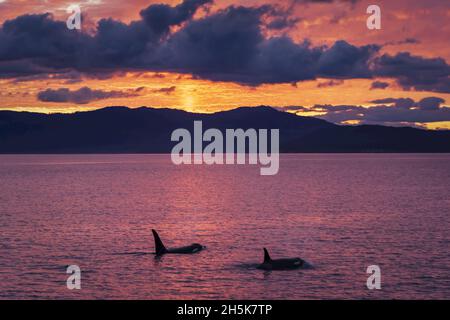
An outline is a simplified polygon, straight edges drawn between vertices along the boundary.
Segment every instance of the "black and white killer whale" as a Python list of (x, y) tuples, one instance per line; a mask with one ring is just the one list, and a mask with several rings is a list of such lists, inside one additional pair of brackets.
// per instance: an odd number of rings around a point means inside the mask
[(258, 265), (257, 269), (270, 270), (284, 270), (295, 269), (303, 267), (305, 265), (305, 261), (299, 258), (293, 258), (273, 259), (271, 258), (266, 248), (264, 248), (264, 260), (262, 264)]
[(152, 228), (153, 237), (154, 235), (155, 245), (155, 251), (157, 256), (160, 256), (166, 254), (191, 254), (196, 253), (204, 249), (205, 247), (197, 243), (194, 243), (188, 246), (181, 247), (175, 248), (166, 248), (162, 242), (157, 232), (153, 229)]
[[(262, 264), (258, 265), (257, 269), (270, 270), (283, 270), (296, 269), (305, 266), (305, 261), (299, 258), (294, 258), (272, 259), (269, 254), (267, 249), (264, 247), (264, 260)], [(156, 255), (159, 256), (166, 254), (191, 254), (196, 253), (204, 249), (205, 247), (198, 243), (194, 243), (188, 246), (173, 248), (166, 248), (162, 242), (156, 230), (152, 229), (153, 234), (155, 242), (155, 247)]]

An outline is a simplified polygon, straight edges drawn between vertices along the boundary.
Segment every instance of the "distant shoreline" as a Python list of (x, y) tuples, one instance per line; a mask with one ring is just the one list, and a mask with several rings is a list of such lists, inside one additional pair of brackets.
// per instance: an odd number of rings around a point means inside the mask
[(170, 140), (174, 131), (181, 128), (194, 133), (194, 122), (201, 121), (205, 130), (215, 128), (222, 132), (231, 129), (256, 129), (279, 129), (279, 149), (280, 153), (419, 153), (450, 153), (450, 131), (427, 130), (408, 127), (391, 127), (375, 125), (342, 126), (313, 117), (305, 117), (263, 106), (261, 107), (246, 107), (210, 114), (198, 114), (172, 109), (109, 107), (92, 111), (81, 112), (70, 114), (58, 114), (50, 115), (16, 112), (0, 112), (0, 154), (163, 154), (171, 152), (176, 143)]
[[(278, 154), (285, 155), (296, 155), (303, 154), (307, 155), (322, 154), (334, 154), (338, 155), (343, 154), (349, 155), (354, 154), (356, 155), (361, 154), (365, 154), (369, 155), (374, 154), (393, 154), (391, 155), (400, 154), (424, 154), (445, 155), (450, 154), (450, 152), (385, 152), (379, 151), (381, 152), (281, 152)], [(169, 155), (170, 157), (171, 153), (159, 153), (143, 152), (141, 153), (137, 152), (133, 152), (129, 153), (125, 152), (121, 153), (117, 152), (116, 153), (108, 152), (100, 153), (102, 152), (88, 153), (1, 153), (0, 151), (0, 156), (11, 155), (11, 156), (18, 155), (27, 155), (32, 156), (47, 155), (51, 156), (52, 155), (94, 155), (137, 155)]]

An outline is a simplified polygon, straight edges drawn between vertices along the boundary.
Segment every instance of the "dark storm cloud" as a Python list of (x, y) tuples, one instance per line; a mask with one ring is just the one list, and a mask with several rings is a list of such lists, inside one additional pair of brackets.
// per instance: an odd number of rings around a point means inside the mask
[[(0, 61), (0, 78), (8, 79), (9, 78), (31, 77), (34, 76), (45, 76), (54, 70), (38, 65), (26, 60), (22, 61), (21, 60), (15, 61)], [(1, 41), (0, 44), (1, 47)]]
[(197, 10), (204, 5), (212, 3), (214, 0), (184, 0), (182, 3), (174, 7), (166, 4), (158, 4), (152, 5), (140, 12), (141, 16), (145, 22), (155, 33), (159, 34), (168, 32), (171, 26), (178, 25), (192, 18)]
[[(267, 83), (292, 83), (319, 78), (341, 79), (384, 77), (393, 78), (406, 90), (417, 90), (441, 92), (450, 92), (450, 67), (442, 58), (424, 58), (405, 53), (379, 56), (380, 45), (354, 46), (341, 39), (330, 46), (314, 46), (307, 40), (298, 43), (288, 36), (265, 37), (264, 32), (267, 28), (286, 28), (293, 22), (287, 12), (270, 5), (255, 7), (231, 6), (198, 19), (193, 18), (198, 10), (210, 4), (212, 0), (186, 0), (176, 6), (154, 4), (141, 11), (141, 19), (127, 24), (110, 18), (100, 20), (94, 35), (67, 29), (64, 22), (54, 20), (51, 15), (25, 15), (5, 22), (0, 29), (0, 77), (8, 78), (75, 71), (83, 74), (109, 77), (118, 72), (131, 71), (174, 72), (191, 75), (196, 79), (205, 79), (215, 81), (226, 81), (255, 86)], [(172, 26), (179, 26), (175, 31), (170, 31)]]
[(367, 78), (371, 77), (371, 71), (369, 67), (369, 62), (371, 58), (381, 48), (376, 45), (369, 45), (358, 47), (352, 45), (344, 41), (341, 40), (336, 42), (333, 46), (322, 53), (318, 61), (318, 75), (333, 78), (335, 77), (340, 78)]
[(67, 28), (65, 23), (53, 20), (51, 14), (44, 14), (40, 15), (24, 15), (5, 22), (0, 30), (0, 62), (12, 61), (23, 64), (31, 64), (47, 68), (61, 67), (78, 60), (77, 55), (81, 54), (80, 50), (83, 44), (87, 44), (90, 38), (88, 35), (77, 32), (70, 32)]
[(350, 8), (354, 8), (356, 3), (357, 3), (361, 0), (289, 0), (291, 1), (289, 7), (292, 8), (298, 5), (302, 5), (319, 4), (328, 4), (343, 3), (347, 3), (352, 7)]
[(445, 100), (441, 98), (437, 97), (428, 97), (419, 101), (417, 105), (421, 110), (438, 110), (441, 106), (441, 104), (445, 103)]
[(156, 89), (152, 90), (152, 92), (157, 93), (163, 93), (169, 95), (175, 92), (176, 88), (176, 86), (170, 86), (172, 87), (168, 87)]
[(302, 20), (299, 18), (290, 18), (286, 16), (279, 16), (281, 17), (277, 17), (268, 23), (267, 26), (268, 29), (276, 30), (280, 30), (287, 29), (295, 27), (297, 23)]
[(352, 4), (356, 3), (361, 0), (292, 0), (292, 2), (298, 4), (315, 3), (328, 3), (339, 2), (343, 2), (352, 3)]
[(337, 123), (342, 123), (351, 120), (358, 120), (362, 123), (367, 123), (390, 124), (397, 123), (401, 124), (406, 123), (422, 123), (444, 121), (450, 121), (450, 107), (444, 107), (438, 110), (430, 111), (431, 110), (409, 109), (404, 109), (386, 106), (377, 106), (369, 108), (351, 106), (347, 106), (344, 111), (339, 111), (333, 110), (333, 107), (325, 108), (327, 113), (323, 116), (319, 116), (323, 119)]
[(407, 98), (385, 98), (383, 99), (379, 99), (371, 101), (371, 103), (378, 104), (392, 104), (397, 108), (405, 109), (409, 109), (413, 107), (415, 103), (413, 99)]
[(93, 90), (88, 87), (84, 87), (77, 90), (72, 91), (67, 88), (62, 88), (54, 90), (52, 89), (48, 89), (44, 91), (39, 92), (37, 96), (38, 100), (45, 102), (64, 103), (69, 102), (79, 104), (85, 104), (93, 101), (106, 99), (113, 98), (118, 98), (136, 96), (138, 95), (134, 92), (115, 91), (111, 91)]
[[(64, 80), (64, 84), (70, 84), (79, 83), (83, 81), (84, 75), (81, 73), (73, 70), (68, 72), (48, 73), (43, 73), (27, 75), (22, 76), (14, 78), (10, 83), (17, 83), (30, 81), (47, 80)], [(88, 76), (91, 78), (95, 78), (96, 75), (92, 74)]]
[(418, 44), (421, 42), (417, 39), (413, 38), (406, 38), (406, 39), (398, 41), (391, 41), (384, 44), (384, 46), (397, 45), (414, 44)]
[(323, 113), (317, 117), (331, 122), (338, 123), (344, 123), (351, 120), (356, 120), (363, 124), (406, 125), (404, 124), (413, 125), (416, 123), (421, 123), (445, 121), (450, 121), (450, 107), (441, 105), (446, 101), (437, 97), (428, 97), (416, 102), (409, 98), (389, 98), (370, 101), (376, 105), (369, 108), (361, 106), (347, 105), (316, 105), (311, 108), (306, 108), (302, 106), (293, 106), (277, 108), (281, 110), (299, 112), (306, 112)]
[(378, 76), (389, 77), (396, 78), (399, 85), (405, 90), (430, 91), (435, 92), (450, 93), (450, 67), (443, 58), (425, 58), (418, 56), (414, 56), (407, 52), (402, 52), (395, 55), (385, 54), (375, 59), (375, 68), (374, 73)]
[(310, 110), (312, 109), (301, 106), (285, 106), (281, 107), (273, 107), (276, 109), (280, 111), (288, 111), (301, 112), (305, 112), (312, 111)]
[(440, 108), (443, 103), (445, 103), (444, 99), (437, 97), (426, 97), (417, 102), (409, 98), (391, 98), (379, 99), (371, 101), (372, 103), (377, 104), (392, 104), (396, 107), (402, 109), (410, 109), (415, 108), (413, 109), (430, 110), (436, 110)]
[(172, 36), (160, 48), (160, 56), (165, 59), (157, 63), (165, 68), (184, 73), (190, 73), (199, 78), (220, 81), (229, 81), (249, 85), (258, 85), (264, 83), (290, 83), (306, 80), (312, 80), (319, 76), (334, 78), (345, 78), (366, 77), (371, 76), (367, 61), (371, 55), (378, 50), (378, 46), (366, 46), (358, 47), (351, 45), (344, 41), (339, 41), (330, 47), (314, 47), (307, 41), (296, 43), (290, 38), (286, 36), (282, 36), (266, 39), (263, 35), (261, 28), (261, 17), (271, 9), (265, 6), (256, 8), (238, 7), (230, 7), (211, 16), (198, 20), (192, 21)]
[(344, 83), (344, 81), (342, 80), (328, 80), (330, 81), (321, 82), (317, 84), (318, 89), (319, 88), (322, 88), (338, 86)]
[(371, 85), (370, 90), (381, 89), (387, 89), (385, 88), (389, 87), (389, 83), (380, 81), (373, 81)]

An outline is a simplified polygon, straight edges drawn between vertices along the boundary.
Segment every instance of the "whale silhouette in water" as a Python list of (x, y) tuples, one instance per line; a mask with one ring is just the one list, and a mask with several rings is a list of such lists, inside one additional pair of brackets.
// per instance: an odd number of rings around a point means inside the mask
[(164, 254), (191, 254), (196, 253), (204, 249), (205, 247), (197, 243), (194, 243), (188, 246), (181, 247), (175, 248), (166, 248), (162, 242), (157, 232), (153, 229), (152, 228), (152, 232), (154, 237), (155, 242), (155, 246), (156, 256), (160, 256)]
[(305, 265), (305, 261), (299, 258), (293, 258), (275, 259), (271, 259), (267, 249), (265, 247), (264, 249), (264, 262), (257, 267), (258, 269), (269, 270), (283, 270), (296, 269), (301, 267)]

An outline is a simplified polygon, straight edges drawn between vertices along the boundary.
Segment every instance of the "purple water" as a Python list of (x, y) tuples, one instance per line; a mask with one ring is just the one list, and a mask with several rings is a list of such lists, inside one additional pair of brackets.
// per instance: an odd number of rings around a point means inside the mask
[[(318, 299), (326, 298), (387, 299), (450, 298), (450, 155), (382, 154), (310, 154), (306, 155), (281, 155), (280, 173), (275, 176), (259, 176), (259, 166), (174, 166), (169, 155), (48, 155), (0, 156), (0, 298), (41, 299), (47, 298), (162, 299)], [(255, 269), (255, 265), (262, 261), (264, 245), (270, 250), (272, 257), (301, 257), (311, 265), (307, 269), (267, 272)], [(198, 242), (208, 247), (196, 255), (167, 255), (160, 259), (154, 258), (151, 228), (157, 229), (166, 245), (175, 246)], [(82, 271), (82, 290), (66, 289), (66, 266), (78, 264)], [(374, 264), (381, 267), (381, 290), (368, 290), (366, 268)]]

